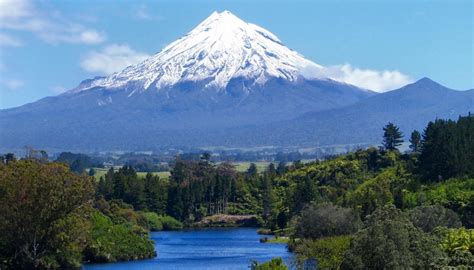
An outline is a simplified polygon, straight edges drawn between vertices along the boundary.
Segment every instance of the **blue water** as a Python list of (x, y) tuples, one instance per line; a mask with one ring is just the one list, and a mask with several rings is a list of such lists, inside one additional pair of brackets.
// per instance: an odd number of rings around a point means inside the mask
[(250, 228), (230, 228), (228, 229), (208, 229), (166, 232), (153, 232), (149, 235), (155, 242), (155, 246), (158, 256), (152, 259), (137, 261), (102, 264), (90, 264), (84, 265), (83, 269), (87, 270), (130, 269), (167, 269), (171, 270), (192, 269), (206, 270), (223, 269), (235, 270), (239, 269), (248, 269), (252, 259), (261, 262), (269, 260), (274, 257), (282, 257), (288, 265), (291, 263), (292, 255), (287, 250), (285, 244), (276, 244), (260, 243), (259, 240), (261, 236), (256, 233), (256, 229)]

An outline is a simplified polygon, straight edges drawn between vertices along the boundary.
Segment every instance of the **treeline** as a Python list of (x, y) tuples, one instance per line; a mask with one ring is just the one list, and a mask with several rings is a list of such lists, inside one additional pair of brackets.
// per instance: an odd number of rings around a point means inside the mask
[[(397, 150), (403, 141), (403, 135), (395, 124), (385, 126), (382, 147), (358, 151), (326, 160), (313, 162), (289, 171), (274, 180), (273, 190), (276, 195), (268, 224), (278, 236), (286, 235), (290, 238), (289, 247), (296, 252), (297, 263), (308, 268), (318, 265), (320, 269), (445, 269), (449, 268), (468, 269), (474, 267), (474, 178), (472, 155), (474, 151), (474, 117), (460, 117), (458, 121), (437, 120), (428, 124), (422, 134), (414, 131), (410, 139), (410, 152), (401, 153)], [(282, 211), (286, 211), (288, 219), (278, 219)]]
[(426, 181), (442, 181), (451, 177), (464, 176), (474, 176), (474, 116), (462, 117), (457, 121), (447, 120), (438, 120), (429, 123), (424, 132), (421, 144), (421, 153), (419, 157), (420, 167), (419, 165), (420, 172)]
[(273, 164), (262, 174), (258, 173), (255, 164), (251, 165), (247, 173), (238, 173), (232, 165), (227, 163), (215, 164), (209, 160), (209, 155), (204, 154), (199, 161), (193, 161), (177, 159), (169, 179), (161, 179), (157, 176), (149, 173), (144, 177), (139, 177), (133, 167), (125, 166), (116, 171), (110, 169), (105, 176), (100, 178), (97, 190), (97, 196), (109, 200), (120, 200), (133, 206), (135, 210), (146, 211), (152, 211), (160, 215), (169, 215), (190, 224), (199, 221), (206, 216), (218, 214), (252, 214), (268, 216), (273, 194), (272, 181), (275, 177), (284, 173), (286, 168), (283, 162), (276, 169)]

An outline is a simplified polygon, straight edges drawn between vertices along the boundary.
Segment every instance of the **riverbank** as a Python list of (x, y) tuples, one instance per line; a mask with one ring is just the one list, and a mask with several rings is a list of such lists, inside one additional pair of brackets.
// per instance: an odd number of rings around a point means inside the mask
[(209, 216), (204, 218), (200, 221), (192, 224), (191, 227), (198, 228), (202, 228), (225, 227), (259, 227), (261, 224), (261, 219), (256, 215), (235, 215), (220, 214), (216, 215)]

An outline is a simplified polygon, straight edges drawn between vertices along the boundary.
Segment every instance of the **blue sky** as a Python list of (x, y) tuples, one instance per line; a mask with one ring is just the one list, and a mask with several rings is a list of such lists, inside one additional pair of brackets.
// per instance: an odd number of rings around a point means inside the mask
[(262, 26), (277, 35), (286, 45), (302, 54), (307, 58), (321, 65), (343, 67), (359, 81), (364, 75), (386, 84), (384, 88), (425, 77), (429, 77), (450, 88), (462, 90), (474, 88), (473, 16), (474, 0), (418, 1), (409, 0), (385, 1), (380, 0), (366, 1), (190, 1), (56, 1), (0, 0), (0, 108), (14, 107), (74, 88), (81, 80), (112, 72), (128, 64), (135, 63), (158, 51), (170, 42), (185, 34), (214, 11), (228, 10), (244, 20)]

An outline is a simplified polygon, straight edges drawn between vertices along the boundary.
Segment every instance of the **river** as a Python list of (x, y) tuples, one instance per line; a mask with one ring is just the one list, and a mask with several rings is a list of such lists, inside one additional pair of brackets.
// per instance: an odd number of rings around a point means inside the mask
[(154, 232), (150, 233), (150, 238), (155, 241), (155, 248), (158, 255), (152, 259), (136, 261), (101, 264), (87, 264), (82, 267), (86, 270), (133, 269), (165, 269), (169, 270), (194, 269), (203, 270), (226, 269), (233, 270), (248, 269), (252, 259), (261, 262), (269, 260), (274, 257), (282, 257), (288, 265), (291, 263), (292, 255), (286, 248), (286, 244), (278, 244), (260, 243), (259, 240), (261, 236), (257, 234), (255, 228), (228, 228), (224, 229), (208, 229), (177, 231), (170, 231)]

